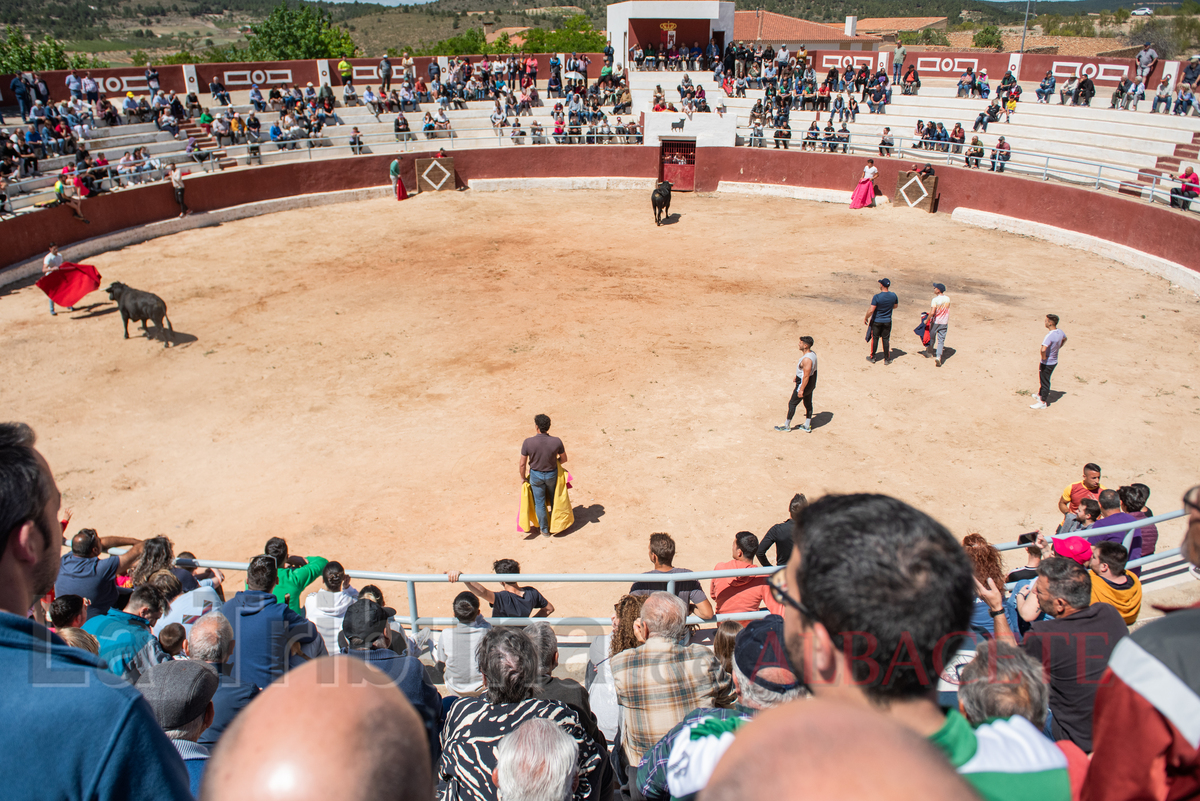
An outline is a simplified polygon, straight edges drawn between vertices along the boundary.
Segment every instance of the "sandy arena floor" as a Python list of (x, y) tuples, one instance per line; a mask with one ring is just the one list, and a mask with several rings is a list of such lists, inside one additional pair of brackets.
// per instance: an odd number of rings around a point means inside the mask
[[(96, 292), (73, 314), (47, 315), (45, 296), (30, 283), (0, 291), (4, 416), (33, 424), (79, 526), (118, 536), (170, 535), (177, 547), (211, 558), (246, 560), (273, 535), (286, 536), (294, 552), (339, 558), (347, 567), (417, 572), (457, 569), (489, 573), (493, 558), (515, 557), (527, 572), (644, 571), (648, 533), (668, 530), (679, 543), (678, 565), (701, 570), (728, 559), (733, 533), (744, 528), (759, 534), (784, 518), (792, 493), (883, 492), (907, 499), (963, 535), (976, 529), (998, 543), (1056, 522), (1055, 496), (1092, 460), (1103, 466), (1108, 487), (1141, 480), (1152, 488), (1151, 508), (1169, 512), (1198, 477), (1194, 458), (1200, 429), (1200, 311), (1196, 297), (1131, 268), (1034, 240), (962, 227), (943, 215), (725, 196), (675, 195), (676, 223), (656, 229), (644, 193), (467, 192), (282, 213), (161, 239), (91, 259), (104, 276), (163, 296), (181, 343), (172, 350), (137, 336), (123, 342), (114, 305)], [(516, 530), (519, 448), (537, 412), (548, 412), (569, 453), (577, 525), (563, 537), (528, 540)], [(814, 433), (780, 433), (801, 334), (814, 335), (820, 362)], [(900, 297), (893, 365), (867, 364), (862, 317), (884, 275)], [(1069, 340), (1054, 379), (1063, 396), (1047, 412), (1029, 410), (1046, 312), (1059, 313)], [(947, 363), (937, 370), (912, 332), (935, 281), (945, 282), (953, 302)], [(541, 585), (561, 614), (607, 614), (618, 587)], [(423, 590), (422, 614), (446, 614), (450, 587)], [(1182, 524), (1162, 525), (1162, 548), (1179, 544)]]

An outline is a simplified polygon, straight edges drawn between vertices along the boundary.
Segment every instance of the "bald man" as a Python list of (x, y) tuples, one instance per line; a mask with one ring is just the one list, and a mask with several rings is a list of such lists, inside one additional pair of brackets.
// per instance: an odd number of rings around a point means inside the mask
[(286, 680), (272, 685), (241, 713), (222, 737), (208, 766), (201, 801), (255, 799), (259, 801), (325, 801), (331, 797), (344, 801), (429, 801), (433, 796), (431, 760), (423, 723), (417, 713), (387, 675), (363, 661), (343, 656), (320, 658), (287, 673)]
[(869, 708), (813, 699), (799, 701), (762, 713), (753, 722), (740, 729), (699, 797), (700, 801), (786, 801), (819, 798), (886, 798), (896, 801), (961, 801), (977, 798), (942, 755), (922, 737)]

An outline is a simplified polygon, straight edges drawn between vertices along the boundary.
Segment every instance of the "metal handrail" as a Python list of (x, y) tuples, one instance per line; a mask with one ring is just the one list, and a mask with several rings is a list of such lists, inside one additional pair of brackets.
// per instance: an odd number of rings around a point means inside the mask
[[(1128, 552), (1131, 543), (1134, 531), (1143, 527), (1180, 518), (1187, 514), (1186, 510), (1181, 509), (1168, 513), (1162, 514), (1128, 523), (1121, 524), (1114, 526), (1104, 526), (1099, 529), (1089, 529), (1061, 534), (1046, 535), (1046, 539), (1051, 540), (1077, 536), (1086, 538), (1097, 533), (1112, 533), (1129, 532), (1122, 543)], [(1001, 551), (1005, 551), (1028, 547), (1031, 543), (1010, 542), (994, 546)]]

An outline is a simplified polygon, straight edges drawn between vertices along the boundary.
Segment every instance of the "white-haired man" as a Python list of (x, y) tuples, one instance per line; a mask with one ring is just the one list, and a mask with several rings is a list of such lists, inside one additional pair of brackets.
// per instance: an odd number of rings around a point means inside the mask
[(557, 724), (542, 719), (532, 719), (524, 723), (513, 732), (503, 737), (497, 747), (497, 766), (493, 769), (492, 778), (503, 801), (564, 801), (571, 799), (578, 784), (578, 743)]

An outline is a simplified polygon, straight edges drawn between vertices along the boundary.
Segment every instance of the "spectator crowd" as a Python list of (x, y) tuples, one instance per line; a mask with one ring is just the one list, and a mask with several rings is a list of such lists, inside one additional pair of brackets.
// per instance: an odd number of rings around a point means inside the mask
[[(10, 754), (21, 740), (59, 743), (55, 749), (27, 749), (10, 763), (6, 798), (189, 799), (317, 797), (510, 800), (801, 798), (820, 786), (830, 798), (883, 794), (903, 798), (1066, 799), (1188, 798), (1200, 793), (1200, 760), (1193, 737), (1200, 607), (1182, 609), (1131, 632), (1142, 607), (1139, 569), (1127, 563), (1159, 547), (1145, 484), (1107, 488), (1093, 463), (1056, 498), (1062, 520), (1053, 538), (1024, 534), (1026, 564), (1006, 573), (999, 550), (975, 532), (958, 541), (936, 519), (883, 494), (792, 498), (786, 519), (760, 536), (738, 531), (717, 569), (761, 573), (717, 577), (704, 585), (676, 562), (676, 542), (666, 532), (649, 535), (647, 572), (615, 601), (610, 632), (592, 640), (583, 683), (556, 675), (561, 659), (550, 598), (520, 581), (520, 564), (508, 558), (495, 561), (496, 589), (448, 570), (447, 581), (465, 586), (451, 604), (456, 624), (439, 632), (405, 629), (377, 585), (354, 586), (340, 562), (290, 553), (286, 540), (272, 536), (250, 561), (240, 590), (162, 537), (138, 540), (81, 529), (65, 542), (58, 489), (27, 425), (2, 424), (0, 436), (0, 704), (8, 714)], [(1183, 497), (1188, 519), (1182, 557), (1200, 565), (1200, 486)], [(751, 621), (723, 620), (711, 642), (689, 622), (761, 612)], [(492, 622), (506, 617), (533, 620), (522, 628)]]

